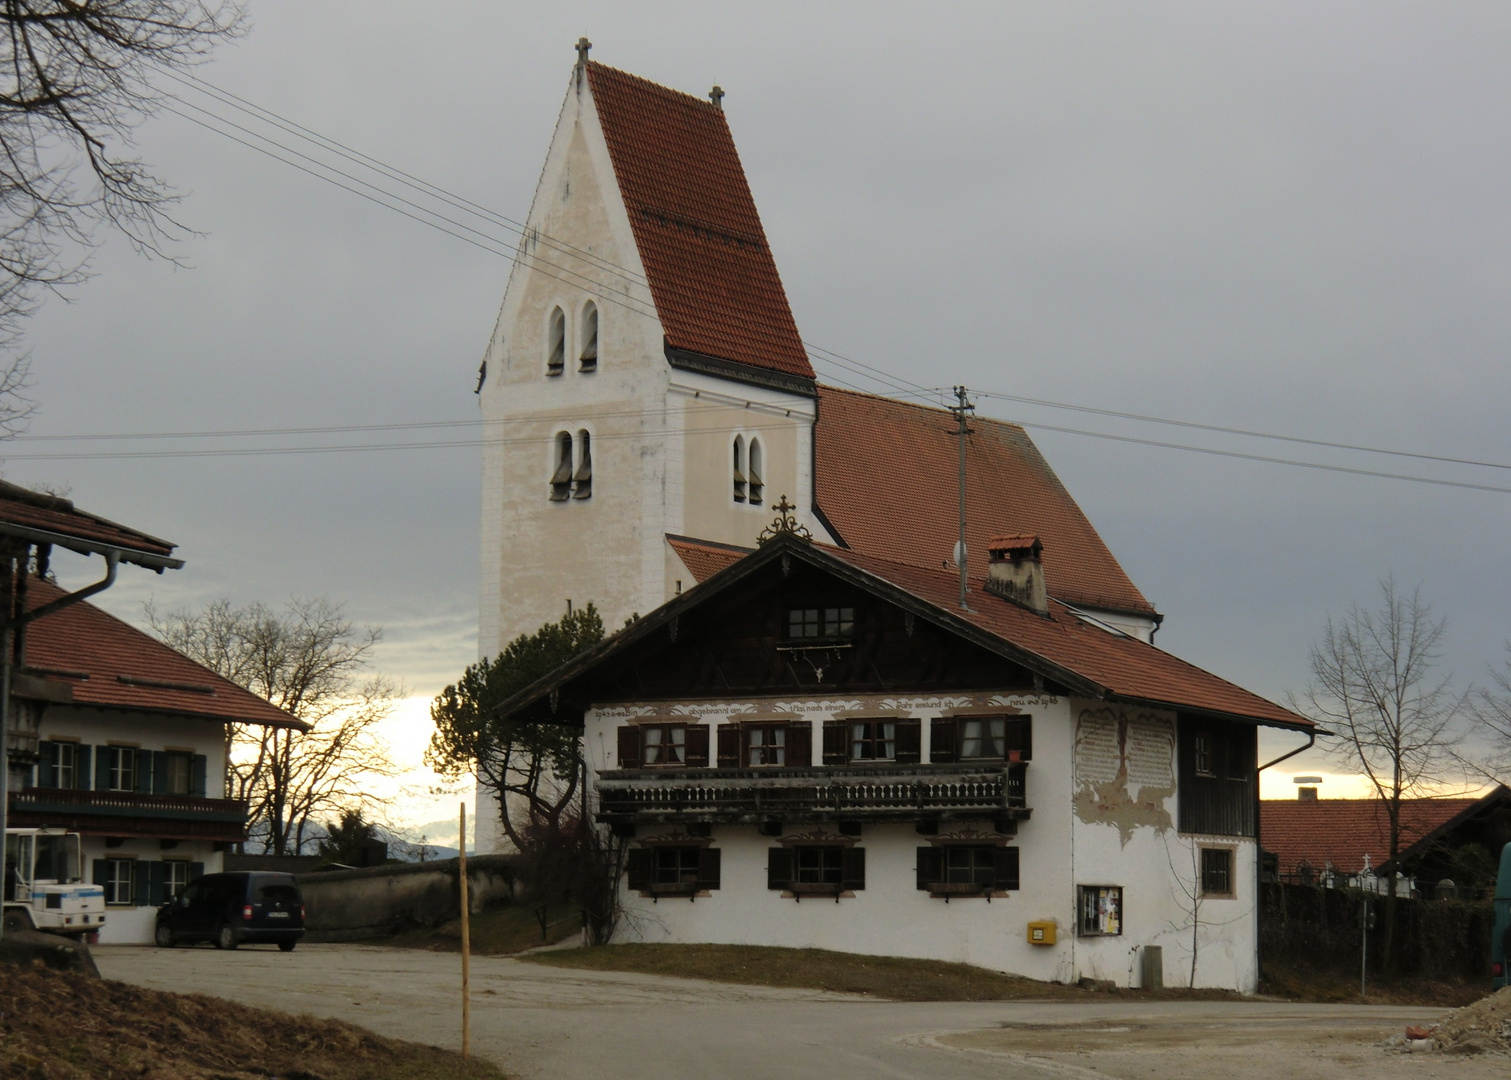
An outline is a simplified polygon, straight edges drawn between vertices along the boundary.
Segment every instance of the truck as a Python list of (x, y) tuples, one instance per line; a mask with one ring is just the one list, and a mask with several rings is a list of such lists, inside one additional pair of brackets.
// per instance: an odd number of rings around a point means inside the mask
[(81, 938), (97, 934), (106, 921), (104, 888), (100, 885), (84, 883), (82, 846), (79, 834), (59, 828), (18, 828), (6, 830), (3, 896), (3, 933), (31, 929)]
[(1492, 959), (1491, 970), (1493, 985), (1496, 989), (1511, 985), (1511, 842), (1502, 848), (1494, 904), (1495, 919), (1492, 934)]

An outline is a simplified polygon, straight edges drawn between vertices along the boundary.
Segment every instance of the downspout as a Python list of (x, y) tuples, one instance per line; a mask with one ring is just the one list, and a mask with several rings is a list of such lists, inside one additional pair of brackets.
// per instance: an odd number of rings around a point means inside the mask
[(1315, 724), (1308, 732), (1308, 741), (1301, 746), (1257, 767), (1254, 794), (1255, 832), (1255, 888), (1254, 949), (1256, 961), (1256, 982), (1262, 975), (1260, 951), (1260, 935), (1262, 912), (1262, 889), (1263, 859), (1259, 773), (1313, 747), (1319, 732)]
[[(115, 548), (105, 552), (107, 564), (105, 577), (100, 581), (50, 602), (29, 612), (14, 614), (7, 612), (0, 636), (0, 738), (3, 742), (0, 759), (0, 837), (5, 837), (8, 824), (8, 808), (10, 768), (10, 693), (15, 635), (17, 629), (81, 601), (107, 589), (114, 583), (121, 552)], [(22, 575), (28, 574), (31, 548), (29, 544), (24, 547), (20, 560), (19, 570)]]

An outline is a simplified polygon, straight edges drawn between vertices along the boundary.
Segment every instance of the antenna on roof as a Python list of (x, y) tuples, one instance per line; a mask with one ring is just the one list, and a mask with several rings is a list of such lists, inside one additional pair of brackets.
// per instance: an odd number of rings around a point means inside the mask
[(959, 570), (959, 605), (962, 610), (967, 609), (967, 572), (966, 517), (965, 511), (966, 499), (966, 435), (970, 433), (967, 423), (967, 414), (975, 409), (969, 399), (967, 387), (961, 385), (953, 388), (958, 403), (948, 409), (957, 418), (959, 494), (958, 498), (959, 516), (959, 539), (953, 556)]
[(714, 107), (722, 111), (722, 99), (726, 94), (719, 85), (714, 85), (708, 95)]
[(576, 67), (576, 74), (577, 88), (581, 90), (583, 72), (584, 72), (592, 45), (588, 38), (581, 36), (575, 47), (578, 54), (578, 59)]

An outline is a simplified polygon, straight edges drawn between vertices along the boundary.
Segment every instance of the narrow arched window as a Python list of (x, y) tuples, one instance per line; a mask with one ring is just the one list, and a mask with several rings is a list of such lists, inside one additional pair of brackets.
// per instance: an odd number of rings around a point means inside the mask
[(763, 456), (763, 449), (759, 439), (753, 437), (750, 441), (748, 451), (748, 468), (747, 472), (748, 486), (748, 500), (751, 505), (761, 505), (763, 501), (764, 482), (762, 478), (764, 465)]
[(573, 477), (573, 439), (571, 433), (563, 431), (555, 437), (555, 465), (551, 480), (549, 497), (551, 501), (565, 501), (570, 497)]
[(733, 499), (737, 502), (744, 502), (746, 498), (745, 455), (745, 446), (743, 436), (736, 435), (733, 444), (733, 464), (732, 468), (733, 488)]
[(561, 308), (557, 307), (553, 311), (549, 322), (547, 371), (548, 375), (559, 375), (563, 373), (566, 342), (566, 322), (565, 315)]
[(592, 493), (592, 467), (590, 434), (585, 430), (580, 430), (578, 434), (577, 453), (577, 467), (573, 475), (573, 489), (572, 494), (574, 499), (588, 499)]
[(582, 318), (582, 350), (580, 355), (579, 370), (585, 372), (595, 371), (598, 363), (599, 311), (592, 302), (588, 302), (584, 308)]

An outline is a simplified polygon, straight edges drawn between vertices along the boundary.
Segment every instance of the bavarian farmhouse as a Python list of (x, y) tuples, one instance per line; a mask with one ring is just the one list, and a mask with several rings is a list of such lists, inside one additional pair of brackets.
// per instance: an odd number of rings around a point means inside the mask
[[(610, 628), (636, 622), (504, 705), (509, 713), (581, 727), (588, 815), (627, 846), (619, 939), (805, 946), (962, 961), (1048, 980), (1090, 977), (1137, 984), (1144, 950), (1159, 948), (1168, 981), (1251, 991), (1257, 979), (1257, 726), (1309, 731), (1308, 721), (1153, 646), (1160, 619), (1019, 426), (975, 418), (964, 441), (965, 588), (952, 556), (958, 536), (960, 444), (950, 412), (819, 384), (795, 324), (716, 90), (703, 100), (590, 61), (583, 41), (479, 380), (480, 406), (491, 433), (484, 466), (480, 651), (485, 657), (577, 604), (595, 603)], [(493, 799), (479, 795), (479, 849), (502, 848)]]

